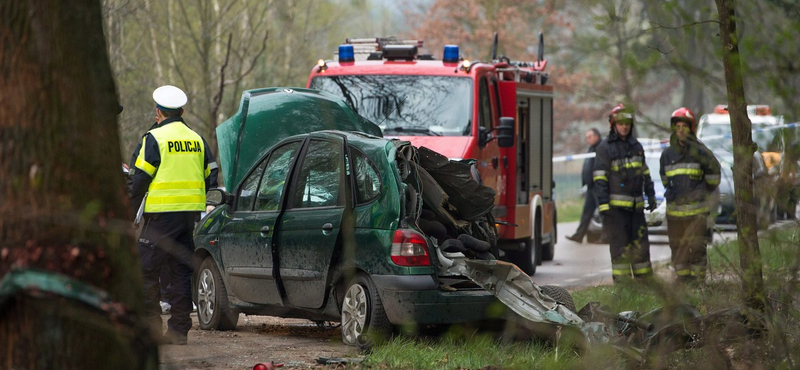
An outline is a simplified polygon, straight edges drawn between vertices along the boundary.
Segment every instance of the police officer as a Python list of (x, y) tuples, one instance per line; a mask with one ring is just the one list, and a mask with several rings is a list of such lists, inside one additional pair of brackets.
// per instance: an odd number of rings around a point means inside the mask
[(187, 102), (187, 95), (176, 86), (167, 85), (158, 88), (152, 93), (156, 106), (156, 123), (145, 135), (134, 153), (135, 160), (131, 175), (130, 193), (135, 207), (141, 207), (142, 229), (137, 243), (143, 270), (146, 313), (153, 326), (161, 333), (159, 276), (164, 263), (169, 267), (169, 278), (172, 300), (167, 332), (163, 338), (166, 343), (186, 344), (188, 332), (192, 324), (190, 316), (192, 310), (191, 289), (192, 259), (193, 249), (192, 232), (196, 219), (205, 208), (205, 194), (208, 189), (217, 186), (217, 166), (210, 148), (202, 137), (189, 128), (182, 117), (183, 107)]
[(652, 276), (648, 235), (644, 212), (644, 201), (643, 192), (647, 195), (648, 203), (647, 209), (651, 211), (656, 210), (656, 204), (654, 188), (645, 159), (643, 147), (632, 134), (634, 119), (632, 111), (621, 104), (614, 108), (609, 116), (610, 134), (597, 147), (593, 178), (600, 211), (603, 216), (603, 230), (609, 243), (612, 265), (612, 276), (615, 282), (626, 277), (640, 278)]
[(665, 196), (667, 203), (667, 211), (668, 233), (672, 263), (678, 279), (684, 281), (696, 280), (704, 281), (707, 267), (706, 240), (707, 224), (713, 194), (720, 182), (720, 164), (711, 151), (696, 138), (696, 117), (689, 109), (682, 107), (673, 112), (671, 118), (671, 127), (673, 132), (670, 138), (670, 145), (662, 154), (660, 160), (660, 176), (665, 188)]

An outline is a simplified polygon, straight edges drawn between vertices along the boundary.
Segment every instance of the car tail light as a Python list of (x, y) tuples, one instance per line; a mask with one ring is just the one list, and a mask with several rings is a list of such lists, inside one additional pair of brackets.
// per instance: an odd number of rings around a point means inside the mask
[(428, 248), (426, 239), (417, 232), (407, 229), (400, 229), (395, 231), (391, 252), (391, 261), (400, 266), (430, 266), (430, 259), (428, 253)]

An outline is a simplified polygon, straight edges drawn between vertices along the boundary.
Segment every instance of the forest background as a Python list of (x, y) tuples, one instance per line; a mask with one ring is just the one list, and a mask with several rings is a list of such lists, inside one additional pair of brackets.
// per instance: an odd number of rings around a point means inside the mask
[[(125, 108), (118, 119), (124, 163), (154, 119), (153, 88), (169, 83), (185, 90), (189, 96), (186, 121), (216, 148), (215, 127), (236, 112), (243, 90), (277, 86), (305, 87), (309, 73), (319, 59), (332, 59), (337, 46), (349, 37), (393, 36), (424, 40), (424, 51), (439, 57), (444, 44), (459, 44), (464, 59), (489, 61), (494, 32), (499, 33), (499, 54), (514, 60), (536, 60), (539, 33), (544, 33), (544, 54), (555, 94), (555, 155), (585, 151), (581, 132), (593, 126), (606, 133), (608, 111), (622, 101), (635, 104), (639, 137), (667, 138), (670, 112), (683, 105), (700, 114), (712, 111), (715, 105), (727, 103), (717, 11), (712, 0), (486, 0), (464, 1), (430, 0), (164, 0), (102, 0), (108, 51), (121, 103)], [(800, 0), (738, 1), (737, 5), (740, 46), (748, 104), (767, 104), (792, 123), (800, 116), (800, 50), (796, 45), (800, 30)]]

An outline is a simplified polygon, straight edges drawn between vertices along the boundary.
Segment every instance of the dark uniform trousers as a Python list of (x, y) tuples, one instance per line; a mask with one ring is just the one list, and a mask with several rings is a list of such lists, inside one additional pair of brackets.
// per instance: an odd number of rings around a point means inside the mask
[(611, 206), (603, 218), (603, 227), (605, 236), (609, 242), (612, 266), (612, 276), (615, 281), (629, 277), (643, 278), (652, 276), (653, 272), (650, 260), (650, 247), (645, 217), (642, 210), (632, 210)]
[(707, 252), (706, 248), (707, 234), (707, 225), (708, 213), (685, 217), (667, 217), (669, 241), (672, 256), (671, 260), (677, 276), (681, 280), (705, 280), (707, 265)]
[(159, 279), (162, 265), (169, 266), (169, 274), (171, 302), (170, 317), (168, 321), (168, 329), (185, 336), (193, 325), (190, 316), (192, 309), (191, 291), (192, 259), (194, 248), (192, 237), (194, 225), (198, 212), (172, 212), (168, 213), (145, 214), (142, 231), (137, 243), (144, 275), (145, 310), (149, 321), (162, 326), (160, 301), (161, 297)]
[(598, 202), (595, 194), (593, 188), (589, 188), (585, 195), (585, 199), (580, 221), (578, 228), (576, 230), (575, 235), (582, 237), (586, 235), (589, 226), (592, 218), (594, 215), (595, 210), (598, 206)]

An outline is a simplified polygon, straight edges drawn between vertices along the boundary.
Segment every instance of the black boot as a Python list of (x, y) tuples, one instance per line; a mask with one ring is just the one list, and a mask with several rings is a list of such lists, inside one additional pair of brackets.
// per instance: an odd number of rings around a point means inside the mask
[(583, 242), (583, 235), (573, 234), (575, 235), (567, 235), (566, 238), (577, 243), (582, 244)]

